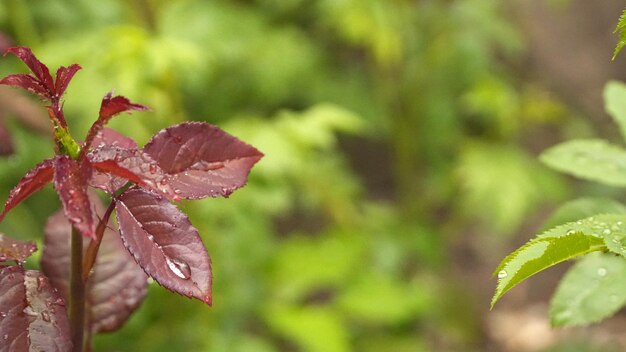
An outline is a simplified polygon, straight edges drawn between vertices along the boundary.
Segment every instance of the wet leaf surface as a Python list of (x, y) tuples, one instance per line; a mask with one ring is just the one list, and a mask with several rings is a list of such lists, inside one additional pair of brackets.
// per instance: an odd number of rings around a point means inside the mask
[(0, 268), (0, 351), (35, 351), (66, 352), (71, 350), (71, 343), (69, 333), (69, 328), (64, 301), (41, 272), (30, 270), (25, 270), (17, 266), (9, 266)]
[(253, 147), (243, 142), (212, 125), (201, 122), (186, 122), (165, 129), (156, 134), (146, 145), (143, 150), (153, 158), (165, 172), (171, 175), (171, 186), (179, 197), (189, 199), (196, 199), (208, 197), (227, 196), (235, 190), (245, 185), (251, 167), (262, 158), (263, 154)]
[(9, 237), (4, 234), (0, 233), (0, 262), (13, 261), (19, 262), (23, 262), (29, 257), (38, 249), (34, 241), (22, 241), (14, 239)]
[(65, 215), (76, 229), (80, 231), (83, 236), (95, 238), (95, 226), (92, 213), (92, 207), (87, 192), (87, 181), (91, 170), (87, 167), (72, 159), (65, 155), (61, 155), (56, 158), (55, 164), (54, 181), (55, 188), (61, 201)]
[(147, 274), (152, 277), (161, 285), (173, 291), (189, 297), (194, 297), (206, 303), (211, 305), (211, 272), (210, 259), (197, 231), (188, 220), (187, 216), (161, 196), (149, 192), (136, 187), (128, 190), (119, 197), (116, 208), (120, 231), (124, 244)]
[(88, 158), (97, 171), (110, 174), (133, 182), (141, 186), (155, 191), (163, 195), (169, 199), (179, 200), (180, 198), (171, 185), (171, 182), (168, 176), (149, 155), (139, 150), (133, 150), (110, 146), (99, 148), (88, 154)]

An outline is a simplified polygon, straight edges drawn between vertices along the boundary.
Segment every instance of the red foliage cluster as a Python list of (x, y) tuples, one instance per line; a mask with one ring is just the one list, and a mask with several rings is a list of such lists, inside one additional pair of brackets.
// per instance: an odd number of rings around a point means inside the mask
[[(0, 216), (0, 222), (11, 209), (52, 181), (63, 207), (62, 211), (50, 217), (45, 233), (42, 267), (45, 274), (22, 269), (21, 264), (36, 248), (34, 243), (16, 241), (0, 235), (0, 262), (15, 261), (18, 266), (0, 265), (0, 345), (16, 347), (18, 351), (24, 346), (49, 351), (67, 351), (70, 344), (63, 298), (67, 300), (70, 265), (70, 235), (72, 227), (91, 240), (85, 251), (88, 322), (90, 332), (111, 331), (120, 327), (141, 302), (146, 292), (146, 274), (171, 291), (211, 304), (211, 272), (210, 259), (197, 231), (186, 216), (169, 201), (214, 197), (226, 197), (246, 183), (249, 170), (264, 156), (258, 150), (212, 125), (201, 122), (185, 122), (159, 131), (142, 149), (131, 139), (103, 126), (118, 113), (148, 109), (142, 105), (133, 103), (124, 97), (107, 94), (102, 101), (98, 117), (88, 132), (84, 142), (79, 144), (72, 139), (63, 113), (61, 98), (80, 66), (75, 64), (59, 68), (54, 79), (45, 65), (38, 60), (28, 48), (17, 47), (8, 49), (31, 69), (32, 74), (12, 74), (0, 80), (0, 84), (19, 87), (37, 95), (49, 104), (48, 111), (55, 130), (56, 156), (41, 162), (26, 174), (11, 191)], [(89, 188), (103, 190), (111, 196), (111, 202), (107, 210)], [(117, 213), (118, 229), (109, 219), (113, 210)]]

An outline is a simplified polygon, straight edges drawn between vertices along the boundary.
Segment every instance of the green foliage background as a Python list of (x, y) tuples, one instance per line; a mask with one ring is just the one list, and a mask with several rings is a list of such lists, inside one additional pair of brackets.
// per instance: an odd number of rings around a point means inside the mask
[[(226, 199), (212, 199), (182, 204), (201, 233), (212, 258), (215, 282), (213, 309), (175, 295), (153, 284), (146, 302), (119, 332), (96, 337), (96, 351), (292, 351), (333, 352), (356, 351), (481, 351), (485, 345), (482, 318), (478, 313), (489, 303), (455, 277), (453, 248), (467, 236), (494, 244), (519, 230), (526, 217), (543, 204), (564, 199), (569, 193), (560, 177), (540, 165), (524, 140), (535, 128), (562, 123), (569, 110), (538, 85), (518, 79), (511, 68), (525, 50), (517, 28), (504, 16), (501, 1), (483, 0), (244, 0), (238, 1), (90, 0), (0, 1), (0, 28), (19, 44), (29, 46), (50, 68), (79, 62), (82, 67), (67, 91), (65, 110), (74, 136), (84, 135), (96, 114), (102, 96), (110, 90), (151, 107), (154, 111), (115, 118), (110, 126), (143, 142), (162, 127), (188, 119), (212, 122), (262, 150), (267, 155), (254, 169), (248, 186)], [(0, 161), (0, 195), (5, 195), (25, 171), (52, 152), (52, 143), (9, 119), (18, 154)], [(16, 237), (40, 240), (45, 217), (59, 206), (50, 188), (13, 210), (0, 230)], [(0, 62), (0, 75), (25, 70), (16, 60), (6, 57)]]

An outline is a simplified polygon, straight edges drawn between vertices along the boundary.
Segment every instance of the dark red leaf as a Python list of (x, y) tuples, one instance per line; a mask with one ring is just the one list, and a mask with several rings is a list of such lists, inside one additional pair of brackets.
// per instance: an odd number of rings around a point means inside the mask
[(109, 146), (96, 149), (88, 155), (88, 159), (96, 170), (108, 173), (131, 181), (143, 187), (151, 189), (173, 200), (180, 200), (177, 191), (171, 187), (171, 183), (168, 176), (149, 155), (139, 150), (127, 149)]
[(68, 67), (64, 67), (62, 66), (58, 68), (56, 73), (55, 88), (55, 93), (59, 98), (63, 95), (69, 83), (77, 71), (81, 69), (80, 65), (73, 64)]
[(0, 234), (0, 262), (10, 261), (21, 262), (25, 261), (29, 257), (37, 250), (36, 244), (32, 241), (22, 241), (13, 239), (1, 233)]
[(22, 88), (26, 90), (31, 93), (38, 95), (44, 99), (50, 99), (50, 93), (47, 88), (40, 83), (36, 78), (31, 75), (27, 74), (13, 74), (7, 76), (0, 80), (0, 84), (12, 86)]
[(101, 120), (105, 123), (112, 117), (122, 112), (135, 110), (136, 111), (140, 111), (149, 110), (146, 106), (139, 104), (132, 103), (126, 98), (122, 96), (112, 96), (112, 92), (109, 92), (103, 99), (101, 105), (99, 115), (99, 120)]
[(197, 231), (191, 224), (186, 215), (162, 197), (139, 188), (133, 187), (125, 192), (119, 197), (116, 207), (120, 233), (126, 247), (146, 273), (163, 286), (175, 292), (190, 297), (194, 297), (210, 305), (211, 301), (211, 270), (210, 259)]
[(46, 159), (28, 172), (10, 192), (3, 211), (0, 215), (0, 222), (4, 218), (7, 212), (29, 196), (43, 187), (53, 179), (54, 159)]
[[(120, 134), (114, 130), (107, 128), (105, 128), (98, 132), (93, 140), (92, 145), (97, 148), (103, 148), (107, 146), (111, 146), (126, 149), (137, 150), (137, 145), (135, 141), (127, 137)], [(126, 184), (127, 180), (117, 176), (94, 169), (89, 184), (94, 187), (104, 190), (110, 194), (114, 194), (117, 190)]]
[(95, 238), (95, 227), (92, 212), (92, 206), (87, 193), (87, 181), (90, 177), (90, 168), (87, 167), (65, 155), (59, 155), (55, 159), (54, 185), (62, 204), (65, 215), (75, 228), (87, 237)]
[[(118, 232), (113, 230), (109, 227), (105, 231), (92, 273), (87, 281), (87, 309), (88, 323), (93, 333), (116, 330), (123, 325), (134, 311), (142, 302), (147, 292), (147, 276), (135, 262), (123, 245)], [(49, 218), (45, 228), (44, 248), (42, 258), (42, 269), (50, 279), (53, 285), (62, 293), (63, 297), (68, 297), (69, 288), (70, 236), (71, 229), (70, 224), (60, 211)], [(98, 213), (104, 213), (100, 205)]]
[(95, 137), (92, 144), (96, 148), (101, 148), (106, 146), (110, 146), (122, 148), (127, 149), (138, 149), (137, 143), (132, 139), (123, 135), (116, 131), (112, 129), (108, 128), (104, 128), (98, 132)]
[(21, 60), (30, 68), (34, 75), (48, 91), (48, 97), (51, 97), (54, 93), (54, 85), (53, 80), (47, 67), (37, 59), (30, 49), (25, 47), (14, 47), (8, 49), (5, 54), (10, 53), (14, 54)]
[(253, 147), (241, 141), (218, 128), (209, 124), (201, 122), (186, 122), (165, 129), (156, 134), (143, 149), (149, 155), (154, 159), (165, 172), (171, 175), (171, 187), (175, 189), (181, 198), (194, 199), (208, 197), (227, 196), (235, 190), (245, 185), (249, 172), (253, 165), (261, 159), (263, 154)]
[(72, 346), (64, 301), (53, 288), (46, 277), (41, 272), (30, 270), (26, 271), (17, 266), (9, 266), (0, 268), (0, 351), (33, 351), (64, 352), (71, 351)]

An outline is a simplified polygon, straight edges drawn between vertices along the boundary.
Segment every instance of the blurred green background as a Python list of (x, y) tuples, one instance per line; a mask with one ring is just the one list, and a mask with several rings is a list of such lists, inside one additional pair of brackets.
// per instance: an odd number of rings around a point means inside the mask
[[(492, 268), (513, 248), (530, 238), (557, 203), (583, 194), (624, 195), (559, 176), (537, 162), (536, 155), (550, 145), (573, 136), (616, 136), (601, 108), (601, 85), (609, 78), (624, 78), (623, 57), (609, 64), (614, 37), (610, 35), (623, 6), (619, 1), (544, 1), (446, 0), (131, 0), (1, 0), (0, 5), (0, 46), (27, 45), (51, 68), (78, 62), (82, 67), (67, 91), (65, 110), (73, 134), (80, 139), (96, 116), (102, 96), (110, 90), (151, 107), (153, 111), (115, 118), (109, 126), (144, 143), (161, 128), (186, 120), (210, 121), (263, 151), (266, 157), (254, 168), (248, 185), (227, 199), (207, 199), (181, 205), (202, 235), (214, 263), (214, 307), (172, 294), (153, 283), (142, 307), (120, 331), (96, 337), (96, 351), (308, 351), (313, 352), (390, 351), (607, 351), (622, 346), (611, 335), (613, 325), (624, 327), (623, 318), (614, 318), (603, 329), (549, 330), (545, 304), (559, 274), (553, 271), (517, 288), (491, 313), (487, 307), (495, 282), (489, 280)], [(4, 198), (26, 170), (53, 153), (43, 110), (35, 99), (25, 99), (13, 89), (0, 90), (0, 121), (12, 137), (15, 154), (0, 159), (0, 194)], [(0, 227), (1, 231), (18, 238), (41, 240), (43, 223), (59, 205), (50, 186), (13, 210)], [(0, 60), (0, 75), (25, 71), (25, 67), (12, 56)]]

